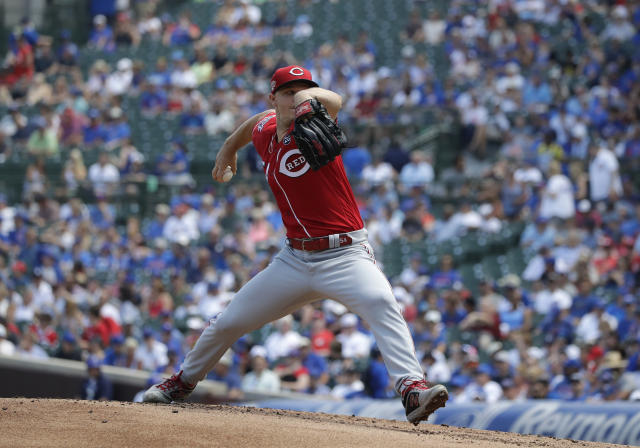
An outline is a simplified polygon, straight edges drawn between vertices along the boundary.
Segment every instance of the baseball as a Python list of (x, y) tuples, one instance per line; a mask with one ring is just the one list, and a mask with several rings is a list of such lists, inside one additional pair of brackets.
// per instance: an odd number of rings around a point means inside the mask
[(230, 166), (227, 166), (223, 174), (222, 178), (223, 182), (229, 182), (233, 176), (233, 174), (232, 170)]

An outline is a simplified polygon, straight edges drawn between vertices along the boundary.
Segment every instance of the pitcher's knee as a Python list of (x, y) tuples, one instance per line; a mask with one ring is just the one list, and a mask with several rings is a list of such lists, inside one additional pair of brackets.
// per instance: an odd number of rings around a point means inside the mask
[(240, 336), (245, 333), (246, 323), (239, 319), (231, 317), (225, 316), (224, 313), (215, 318), (210, 320), (210, 329), (216, 333), (227, 336), (236, 335)]
[(391, 292), (387, 293), (376, 293), (369, 296), (364, 304), (366, 309), (375, 309), (377, 310), (386, 308), (390, 306), (397, 307), (397, 302), (395, 298)]

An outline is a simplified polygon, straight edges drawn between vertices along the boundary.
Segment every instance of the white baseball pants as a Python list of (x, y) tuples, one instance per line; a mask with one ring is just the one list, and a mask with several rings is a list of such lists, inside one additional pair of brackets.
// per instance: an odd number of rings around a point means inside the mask
[(350, 233), (353, 240), (352, 245), (318, 252), (307, 252), (284, 247), (267, 267), (248, 282), (237, 292), (225, 310), (204, 330), (182, 365), (184, 380), (193, 383), (202, 380), (231, 345), (241, 336), (293, 312), (303, 305), (319, 299), (329, 298), (340, 302), (367, 322), (375, 338), (389, 373), (398, 389), (399, 381), (404, 378), (421, 379), (425, 376), (416, 357), (413, 341), (387, 279), (375, 263), (373, 251), (366, 239), (366, 229)]

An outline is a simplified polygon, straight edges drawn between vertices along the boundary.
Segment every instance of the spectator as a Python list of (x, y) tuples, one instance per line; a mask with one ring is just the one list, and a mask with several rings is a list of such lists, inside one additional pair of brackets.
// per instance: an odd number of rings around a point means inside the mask
[(142, 84), (142, 92), (140, 96), (140, 103), (142, 110), (145, 115), (153, 117), (162, 112), (167, 108), (168, 102), (167, 93), (160, 87), (158, 79), (153, 78)]
[(369, 356), (371, 347), (371, 339), (357, 329), (358, 319), (356, 315), (348, 313), (340, 317), (340, 325), (341, 329), (340, 333), (336, 336), (336, 340), (341, 343), (342, 349), (342, 355), (344, 358), (365, 359)]
[(99, 14), (93, 17), (93, 28), (90, 34), (89, 40), (87, 45), (98, 50), (102, 50), (109, 53), (115, 49), (115, 45), (113, 33), (111, 27), (107, 23), (106, 16)]
[(83, 127), (83, 143), (88, 146), (96, 146), (101, 144), (104, 142), (106, 135), (106, 131), (104, 127), (101, 122), (100, 111), (93, 109), (88, 112), (89, 123)]
[(87, 360), (87, 364), (88, 378), (83, 381), (81, 392), (81, 399), (88, 400), (109, 401), (113, 399), (113, 387), (111, 381), (101, 372), (101, 361), (94, 357), (89, 357)]
[(344, 165), (348, 176), (356, 179), (360, 179), (364, 168), (371, 163), (371, 155), (367, 149), (360, 145), (356, 144), (356, 146), (345, 151), (342, 156)]
[(18, 82), (23, 83), (26, 81), (30, 81), (34, 74), (35, 70), (33, 49), (27, 38), (24, 34), (20, 34), (17, 38), (15, 54), (11, 52), (8, 63), (9, 67), (0, 78), (0, 85), (4, 84), (14, 89), (23, 87), (17, 86)]
[(130, 12), (120, 12), (117, 16), (114, 32), (114, 42), (116, 46), (137, 47), (140, 42), (140, 36), (136, 26), (132, 21)]
[(105, 125), (105, 136), (104, 141), (105, 145), (105, 149), (110, 151), (121, 146), (129, 140), (131, 135), (131, 129), (121, 108), (117, 107), (112, 107), (108, 113), (109, 121)]
[(612, 40), (623, 42), (630, 40), (636, 33), (634, 26), (628, 21), (629, 15), (626, 5), (618, 4), (613, 9), (611, 15), (613, 20), (609, 22), (600, 37), (603, 41)]
[(134, 356), (134, 360), (138, 369), (144, 370), (152, 372), (159, 368), (168, 364), (167, 346), (156, 339), (152, 330), (147, 327), (143, 332), (143, 341), (137, 348)]
[(117, 70), (106, 77), (105, 86), (107, 93), (111, 96), (118, 96), (122, 95), (130, 89), (133, 79), (133, 62), (128, 58), (122, 58), (117, 63)]
[(383, 161), (380, 156), (376, 156), (374, 155), (372, 164), (365, 166), (362, 172), (362, 179), (368, 186), (375, 186), (389, 183), (394, 179), (395, 175), (393, 168), (389, 163)]
[(47, 104), (51, 103), (52, 97), (52, 88), (50, 84), (46, 82), (45, 74), (40, 73), (36, 73), (33, 79), (33, 83), (29, 87), (27, 94), (27, 104), (32, 106), (41, 103)]
[(73, 146), (81, 144), (83, 140), (83, 128), (85, 124), (85, 118), (70, 107), (64, 109), (61, 115), (60, 122), (60, 127), (58, 133), (59, 142), (64, 146)]
[(195, 51), (195, 61), (191, 64), (191, 69), (195, 76), (197, 84), (198, 85), (211, 82), (214, 78), (214, 68), (213, 64), (210, 60), (206, 52), (203, 48), (197, 48)]
[(7, 339), (7, 331), (4, 325), (0, 324), (0, 355), (9, 356), (13, 356), (16, 351), (16, 347), (12, 342)]
[(345, 399), (360, 398), (366, 396), (365, 391), (365, 386), (361, 379), (361, 374), (354, 368), (345, 368), (336, 378), (336, 384), (331, 391), (331, 396)]
[(264, 346), (267, 351), (268, 361), (274, 362), (289, 355), (293, 350), (297, 350), (300, 345), (300, 341), (301, 335), (292, 329), (293, 320), (291, 316), (289, 315), (276, 321), (276, 331), (267, 337)]
[(434, 9), (429, 14), (428, 18), (423, 23), (422, 30), (422, 34), (426, 43), (430, 45), (437, 45), (441, 43), (445, 35), (446, 23), (440, 16), (439, 12)]
[(272, 371), (268, 369), (267, 356), (267, 352), (264, 347), (257, 345), (250, 350), (251, 371), (245, 375), (242, 381), (242, 389), (245, 391), (271, 393), (280, 391), (280, 378)]
[(175, 206), (173, 216), (168, 218), (164, 226), (163, 235), (168, 241), (182, 243), (184, 240), (187, 244), (198, 239), (200, 235), (197, 227), (198, 213), (197, 211), (192, 209), (187, 203), (182, 203)]
[(89, 326), (87, 326), (82, 336), (83, 340), (90, 341), (97, 337), (104, 347), (108, 347), (111, 337), (121, 333), (121, 327), (110, 317), (101, 315), (100, 306), (96, 305), (91, 307), (89, 311)]
[(187, 44), (198, 39), (201, 34), (199, 27), (193, 23), (187, 13), (181, 14), (177, 23), (170, 23), (165, 29), (163, 37), (163, 43), (168, 46), (178, 46)]
[(502, 399), (503, 394), (502, 387), (496, 382), (491, 379), (492, 371), (491, 367), (487, 364), (481, 364), (476, 370), (474, 374), (474, 381), (465, 387), (462, 399), (456, 401), (457, 403), (466, 402), (473, 402), (477, 401), (481, 402), (485, 402), (489, 404), (494, 403)]
[(101, 152), (96, 163), (92, 164), (89, 169), (88, 176), (89, 180), (92, 184), (94, 193), (97, 196), (110, 196), (114, 194), (119, 178), (119, 172), (115, 165), (110, 162), (108, 154), (105, 152)]
[(197, 101), (193, 101), (189, 110), (182, 113), (180, 117), (180, 129), (185, 134), (200, 134), (204, 132), (205, 128), (205, 117), (201, 110), (201, 104)]
[(557, 218), (565, 220), (572, 218), (575, 214), (575, 209), (573, 193), (573, 187), (569, 178), (562, 173), (559, 163), (554, 161), (550, 165), (548, 173), (550, 176), (544, 189), (542, 195), (540, 210), (540, 216), (548, 219)]
[(39, 116), (34, 122), (36, 128), (29, 138), (27, 145), (27, 149), (29, 153), (37, 157), (53, 157), (58, 155), (58, 138), (55, 131), (48, 126), (45, 118)]
[(69, 30), (62, 30), (60, 34), (61, 43), (57, 49), (56, 55), (59, 66), (63, 71), (72, 69), (77, 66), (78, 49), (77, 45), (71, 41), (71, 34)]
[(410, 188), (416, 186), (424, 187), (434, 181), (435, 175), (433, 168), (428, 157), (421, 152), (416, 150), (411, 153), (411, 162), (403, 166), (398, 179), (401, 185), (406, 188)]
[(174, 138), (170, 145), (169, 150), (160, 157), (157, 163), (157, 169), (163, 181), (171, 185), (190, 185), (194, 180), (189, 172), (189, 161), (186, 152), (186, 146), (181, 138)]
[(226, 398), (230, 400), (237, 400), (243, 398), (242, 385), (242, 379), (233, 362), (234, 355), (233, 351), (230, 349), (225, 353), (207, 376), (208, 379), (225, 383), (227, 390)]
[(33, 330), (27, 329), (24, 334), (16, 351), (17, 355), (25, 357), (29, 357), (41, 359), (45, 359), (49, 357), (45, 350), (37, 344), (38, 340), (38, 336)]
[(622, 193), (622, 185), (619, 170), (619, 164), (617, 159), (613, 152), (603, 146), (598, 147), (594, 145), (590, 147), (589, 152), (591, 159), (589, 166), (590, 199), (595, 202), (606, 200), (616, 200)]
[(53, 356), (57, 358), (79, 361), (83, 358), (80, 350), (77, 345), (77, 340), (74, 334), (70, 331), (66, 331), (63, 335), (61, 339), (60, 344), (57, 350), (55, 351)]

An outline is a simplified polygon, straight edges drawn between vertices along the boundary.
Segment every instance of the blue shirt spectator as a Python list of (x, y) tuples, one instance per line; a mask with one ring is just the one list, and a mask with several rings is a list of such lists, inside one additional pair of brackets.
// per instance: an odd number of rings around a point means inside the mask
[(346, 170), (346, 172), (349, 177), (353, 176), (354, 178), (359, 179), (365, 166), (371, 163), (371, 156), (368, 150), (361, 146), (356, 146), (356, 147), (345, 150), (342, 155), (342, 159)]
[(94, 17), (93, 21), (94, 27), (90, 34), (88, 45), (97, 49), (107, 51), (111, 51), (115, 50), (115, 45), (113, 33), (111, 27), (107, 25), (106, 16), (99, 14)]

